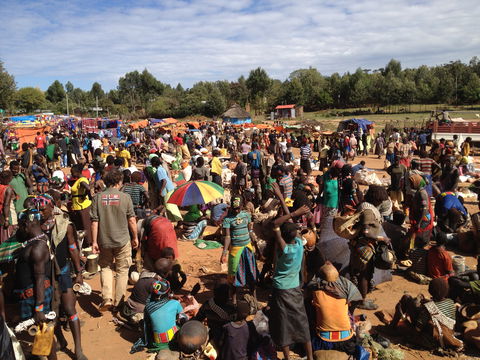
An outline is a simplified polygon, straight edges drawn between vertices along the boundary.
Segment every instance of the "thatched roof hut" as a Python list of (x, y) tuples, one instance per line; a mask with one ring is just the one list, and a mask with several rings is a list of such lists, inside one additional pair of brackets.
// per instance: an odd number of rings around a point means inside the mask
[(234, 104), (225, 112), (221, 115), (222, 119), (229, 122), (233, 124), (238, 124), (251, 123), (251, 115), (239, 105), (238, 104)]

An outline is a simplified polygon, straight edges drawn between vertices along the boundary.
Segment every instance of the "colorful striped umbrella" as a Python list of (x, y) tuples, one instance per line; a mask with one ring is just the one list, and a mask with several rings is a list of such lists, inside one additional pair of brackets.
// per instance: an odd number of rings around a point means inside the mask
[(209, 181), (190, 181), (176, 188), (168, 200), (168, 203), (176, 204), (180, 207), (183, 207), (193, 205), (205, 204), (224, 196), (224, 189), (217, 184)]

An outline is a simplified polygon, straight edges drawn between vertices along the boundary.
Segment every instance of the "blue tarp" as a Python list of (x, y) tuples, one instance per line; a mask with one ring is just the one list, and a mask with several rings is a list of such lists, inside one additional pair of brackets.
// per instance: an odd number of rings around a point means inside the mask
[(253, 122), (251, 118), (224, 118), (223, 120), (232, 124), (236, 125), (240, 125)]
[(28, 116), (22, 116), (10, 117), (10, 120), (16, 122), (21, 122), (36, 121), (36, 116), (32, 115)]
[(161, 123), (165, 121), (162, 119), (151, 118), (149, 119), (151, 124)]
[(338, 131), (341, 131), (346, 128), (349, 124), (353, 123), (357, 124), (359, 128), (361, 128), (365, 133), (367, 129), (367, 126), (373, 124), (373, 122), (366, 119), (362, 119), (352, 118), (353, 119), (342, 120), (344, 121), (340, 122)]

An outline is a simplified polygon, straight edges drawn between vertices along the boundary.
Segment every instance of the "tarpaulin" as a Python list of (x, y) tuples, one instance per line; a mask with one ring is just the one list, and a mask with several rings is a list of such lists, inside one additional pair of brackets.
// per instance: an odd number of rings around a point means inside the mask
[(148, 126), (148, 120), (141, 120), (136, 122), (128, 124), (129, 127), (130, 125), (133, 129), (137, 129), (141, 127), (143, 127), (144, 128)]
[(37, 119), (35, 115), (29, 115), (27, 116), (20, 116), (10, 117), (10, 120), (16, 122), (27, 122), (36, 121)]
[(339, 125), (337, 131), (343, 131), (346, 127), (347, 129), (348, 125), (353, 123), (355, 124), (365, 132), (367, 131), (367, 126), (373, 124), (373, 122), (366, 119), (359, 119), (353, 118), (351, 119), (344, 120), (339, 123)]
[(37, 136), (37, 132), (51, 131), (50, 130), (50, 126), (42, 126), (44, 127), (28, 128), (16, 128), (14, 129), (16, 134), (19, 139), (19, 143), (21, 144), (26, 142), (29, 143), (33, 143), (36, 136)]

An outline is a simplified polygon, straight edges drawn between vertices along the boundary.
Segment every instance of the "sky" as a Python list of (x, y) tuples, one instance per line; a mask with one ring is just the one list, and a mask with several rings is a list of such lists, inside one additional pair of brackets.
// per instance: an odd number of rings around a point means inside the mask
[(385, 66), (392, 57), (400, 61), (403, 67), (416, 67), (420, 65), (439, 65), (454, 60), (468, 61), (475, 55), (480, 56), (480, 8), (478, 0), (280, 0), (86, 0), (81, 1), (55, 0), (0, 0), (0, 57), (9, 73), (14, 74), (18, 87), (35, 86), (45, 90), (56, 78), (64, 83), (71, 81), (75, 87), (89, 89), (96, 80), (107, 90), (117, 87), (119, 77), (130, 71), (147, 69), (162, 82), (175, 86), (180, 82), (186, 89), (198, 81), (235, 80), (241, 75), (248, 76), (249, 71), (260, 66), (273, 78), (285, 80), (293, 70), (313, 66), (325, 75), (355, 71), (359, 67), (366, 69), (375, 69)]

